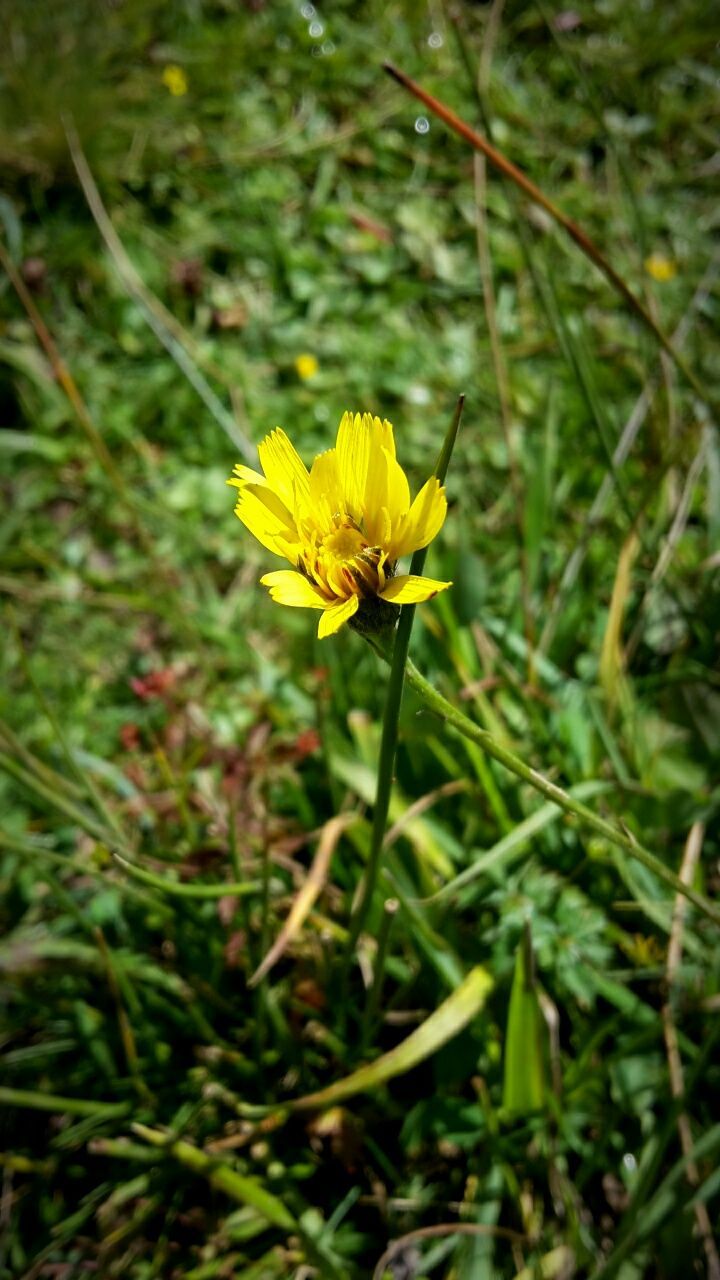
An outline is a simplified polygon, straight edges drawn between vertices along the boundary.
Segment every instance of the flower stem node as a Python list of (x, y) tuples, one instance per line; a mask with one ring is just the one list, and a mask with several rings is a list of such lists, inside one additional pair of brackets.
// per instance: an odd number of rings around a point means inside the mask
[(270, 571), (261, 580), (276, 602), (292, 607), (308, 607), (322, 611), (317, 634), (323, 639), (351, 620), (362, 634), (392, 633), (400, 606), (426, 601), (452, 584), (412, 574), (396, 574), (398, 559), (428, 545), (442, 527), (447, 509), (445, 490), (436, 477), (429, 479), (412, 502), (407, 477), (397, 461), (392, 424), (370, 414), (344, 413), (334, 447), (316, 457), (309, 472), (284, 431), (277, 428), (258, 447), (263, 475), (239, 463), (228, 483), (239, 489), (235, 513), (264, 547), (289, 561), (293, 568)]

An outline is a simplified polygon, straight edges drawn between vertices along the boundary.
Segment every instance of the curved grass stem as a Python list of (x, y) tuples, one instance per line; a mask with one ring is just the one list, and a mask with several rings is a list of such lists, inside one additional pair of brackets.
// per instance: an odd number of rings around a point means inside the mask
[(439, 693), (409, 660), (406, 674), (408, 682), (423, 699), (431, 711), (481, 748), (484, 752), (569, 814), (638, 861), (676, 892), (685, 896), (695, 907), (716, 924), (720, 924), (720, 909), (683, 881), (653, 853), (641, 845), (630, 835), (593, 812), (590, 808), (555, 784), (513, 752), (499, 743), (489, 732), (480, 728)]

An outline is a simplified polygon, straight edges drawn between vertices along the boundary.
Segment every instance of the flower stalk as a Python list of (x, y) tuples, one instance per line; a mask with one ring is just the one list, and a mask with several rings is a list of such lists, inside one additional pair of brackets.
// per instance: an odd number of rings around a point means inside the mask
[[(348, 942), (348, 959), (352, 957), (360, 934), (365, 924), (377, 883), (389, 808), (398, 735), (398, 725), (415, 605), (407, 604), (402, 607), (391, 652), (376, 637), (366, 636), (376, 650), (391, 666), (383, 722), (370, 850), (366, 872), (358, 901), (351, 919)], [(466, 397), (460, 395), (433, 474), (439, 484), (443, 484), (457, 435)], [(410, 575), (421, 575), (427, 551), (426, 546), (415, 550), (411, 561)]]

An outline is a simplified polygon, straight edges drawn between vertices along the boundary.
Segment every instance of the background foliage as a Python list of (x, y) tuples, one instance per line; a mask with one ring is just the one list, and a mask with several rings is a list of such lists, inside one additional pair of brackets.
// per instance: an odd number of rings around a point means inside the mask
[[(427, 475), (460, 390), (468, 404), (449, 479), (450, 515), (427, 568), (456, 585), (418, 615), (412, 654), (447, 695), (526, 759), (623, 825), (676, 871), (695, 857), (694, 884), (711, 898), (718, 890), (720, 448), (716, 421), (580, 254), (496, 177), (483, 178), (467, 148), (381, 74), (388, 55), (493, 139), (591, 235), (682, 348), (704, 386), (717, 386), (717, 39), (707, 7), (696, 3), (456, 6), (455, 18), (438, 3), (241, 4), (238, 0), (4, 5), (0, 61), (0, 222), (11, 276), (0, 287), (0, 588), (3, 592), (0, 878), (2, 886), (2, 1276), (250, 1277), (371, 1275), (390, 1239), (447, 1222), (485, 1225), (486, 1234), (412, 1240), (387, 1265), (399, 1277), (675, 1276), (708, 1266), (696, 1216), (718, 1210), (718, 932), (692, 910), (685, 918), (681, 960), (667, 967), (673, 901), (643, 868), (584, 831), (405, 699), (384, 896), (396, 900), (380, 1001), (367, 998), (382, 902), (349, 980), (342, 979), (349, 908), (366, 853), (385, 676), (358, 635), (318, 644), (307, 613), (274, 607), (256, 582), (268, 559), (235, 521), (225, 480), (243, 445), (282, 423), (308, 459), (329, 444), (344, 408), (388, 415), (416, 485)], [(277, 1105), (329, 1084), (395, 1046), (452, 992), (475, 963), (491, 973), (495, 987), (480, 1017), (412, 1072), (335, 1108), (264, 1129), (247, 1107)], [(357, 815), (340, 836), (325, 889), (297, 938), (261, 986), (247, 987), (305, 879), (319, 832), (338, 811)], [(502, 1064), (515, 965), (515, 1061), (532, 1073), (534, 1098), (516, 1096)], [(522, 933), (529, 922), (538, 984), (523, 1001)], [(670, 1076), (673, 1034), (685, 1075), (685, 1103), (674, 1101)], [(470, 865), (476, 876), (457, 894), (425, 901)], [(698, 1151), (689, 1177), (677, 1128), (682, 1115)], [(38, 341), (33, 306), (57, 344), (54, 359)], [(144, 883), (121, 869), (117, 852), (144, 868)], [(167, 1132), (188, 1145), (157, 1149), (151, 1138)], [(626, 461), (612, 453), (635, 428)], [(107, 212), (89, 209), (93, 181)]]

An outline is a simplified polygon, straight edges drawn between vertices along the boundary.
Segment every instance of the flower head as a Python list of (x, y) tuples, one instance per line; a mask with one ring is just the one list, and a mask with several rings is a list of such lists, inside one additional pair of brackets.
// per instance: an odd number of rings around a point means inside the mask
[(677, 266), (675, 262), (661, 254), (654, 253), (645, 259), (644, 266), (647, 273), (656, 281), (660, 283), (664, 283), (673, 279), (677, 273)]
[(314, 354), (304, 353), (297, 356), (294, 361), (294, 366), (299, 377), (304, 381), (311, 379), (316, 375), (319, 369), (319, 362)]
[(275, 601), (289, 606), (314, 608), (321, 611), (318, 636), (329, 636), (359, 611), (382, 613), (384, 606), (423, 602), (452, 584), (414, 575), (396, 575), (397, 559), (429, 544), (443, 525), (447, 508), (444, 489), (435, 477), (429, 479), (412, 502), (407, 479), (396, 459), (392, 425), (376, 417), (345, 412), (340, 424), (335, 447), (317, 456), (309, 472), (283, 430), (275, 429), (258, 447), (264, 476), (239, 463), (229, 483), (239, 490), (235, 513), (264, 547), (288, 560), (293, 568), (266, 573), (261, 580)]
[(162, 75), (162, 81), (172, 96), (184, 96), (188, 90), (188, 80), (185, 72), (180, 66), (173, 64), (169, 64), (164, 69)]

